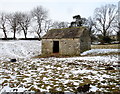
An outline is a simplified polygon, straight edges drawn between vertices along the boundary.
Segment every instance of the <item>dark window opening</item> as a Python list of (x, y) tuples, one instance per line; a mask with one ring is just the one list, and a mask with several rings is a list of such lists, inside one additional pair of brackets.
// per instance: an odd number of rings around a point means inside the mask
[(59, 53), (59, 41), (53, 41), (53, 53)]

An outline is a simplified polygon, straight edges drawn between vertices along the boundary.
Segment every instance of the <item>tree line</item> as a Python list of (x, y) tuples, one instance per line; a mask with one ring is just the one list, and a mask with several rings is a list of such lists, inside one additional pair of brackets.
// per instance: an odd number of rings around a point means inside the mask
[(98, 35), (99, 39), (99, 40), (102, 44), (106, 43), (110, 43), (111, 41), (111, 40), (110, 36), (114, 34), (112, 33), (116, 33), (117, 39), (119, 42), (120, 44), (120, 21), (119, 23), (120, 19), (120, 14), (118, 13), (118, 9), (116, 5), (111, 4), (107, 4), (105, 5), (95, 9), (94, 12), (93, 17), (89, 17), (88, 19), (84, 18), (80, 18), (82, 17), (79, 15), (73, 16), (73, 19), (75, 19), (75, 21), (71, 22), (71, 26), (74, 27), (87, 26), (90, 34), (91, 35), (91, 39), (95, 39), (95, 35)]
[(112, 32), (116, 32), (119, 36), (120, 32), (120, 24), (118, 21), (119, 18), (117, 6), (112, 4), (107, 4), (105, 5), (104, 5), (95, 9), (94, 12), (93, 16), (88, 18), (80, 17), (82, 16), (78, 15), (73, 16), (74, 21), (70, 22), (72, 23), (61, 21), (62, 22), (56, 21), (52, 21), (48, 16), (48, 12), (44, 7), (40, 6), (38, 6), (34, 8), (29, 12), (19, 12), (9, 13), (1, 12), (0, 15), (0, 28), (4, 34), (4, 38), (8, 39), (7, 34), (9, 32), (13, 32), (13, 38), (16, 39), (16, 33), (20, 33), (23, 32), (25, 40), (27, 37), (28, 32), (32, 32), (36, 33), (38, 38), (41, 39), (41, 37), (42, 33), (46, 33), (49, 29), (55, 29), (64, 28), (77, 27), (84, 26), (88, 27), (89, 31), (90, 34), (92, 38), (96, 34), (100, 34), (101, 40), (103, 43), (110, 38), (108, 37), (114, 33)]
[(64, 28), (68, 27), (68, 22), (64, 22), (54, 21), (54, 22), (48, 18), (48, 11), (44, 8), (42, 6), (38, 6), (36, 7), (28, 13), (26, 12), (19, 12), (9, 13), (1, 12), (0, 15), (0, 28), (4, 34), (4, 38), (6, 39), (8, 38), (7, 33), (9, 32), (13, 32), (13, 39), (16, 39), (16, 34), (19, 33), (23, 32), (25, 40), (27, 37), (28, 32), (36, 33), (39, 36), (37, 36), (40, 40), (41, 38), (41, 33), (46, 32), (50, 29), (53, 28)]

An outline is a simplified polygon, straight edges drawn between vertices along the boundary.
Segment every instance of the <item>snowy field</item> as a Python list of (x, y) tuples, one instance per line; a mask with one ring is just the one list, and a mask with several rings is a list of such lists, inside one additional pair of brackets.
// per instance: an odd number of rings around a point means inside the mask
[[(90, 92), (119, 92), (120, 90), (120, 80), (119, 73), (120, 71), (118, 65), (119, 60), (118, 58), (118, 54), (110, 54), (109, 56), (109, 53), (116, 53), (120, 52), (120, 50), (116, 49), (93, 49), (82, 53), (80, 57), (59, 58), (52, 57), (48, 58), (31, 58), (34, 56), (40, 55), (41, 51), (41, 42), (39, 41), (0, 41), (0, 94), (3, 92), (29, 92), (27, 91), (34, 92), (40, 91), (43, 92), (56, 92), (60, 91), (65, 92), (77, 92), (77, 88), (86, 84), (90, 84)], [(18, 62), (10, 62), (10, 58), (11, 59), (16, 57), (17, 61)], [(102, 53), (105, 54), (107, 53), (107, 55), (98, 55)], [(114, 68), (112, 69), (108, 69), (109, 67)]]
[(16, 58), (21, 59), (19, 58), (23, 59), (22, 58), (26, 59), (40, 54), (41, 52), (41, 42), (39, 41), (25, 41), (19, 40), (21, 41), (0, 41), (0, 60), (5, 59)]

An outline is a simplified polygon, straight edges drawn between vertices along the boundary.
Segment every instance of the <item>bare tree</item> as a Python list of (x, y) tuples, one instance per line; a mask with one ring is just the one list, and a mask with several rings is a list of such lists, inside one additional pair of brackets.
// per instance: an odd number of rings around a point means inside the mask
[(25, 39), (27, 38), (28, 26), (29, 28), (30, 22), (30, 16), (26, 13), (24, 13), (20, 12), (16, 14), (18, 18), (18, 24), (19, 24), (22, 31), (23, 31)]
[(86, 24), (89, 30), (90, 36), (93, 32), (92, 31), (94, 27), (95, 23), (94, 25), (94, 19), (92, 17), (88, 17), (87, 22), (86, 20)]
[(119, 18), (120, 14), (119, 14), (117, 15), (116, 16), (114, 22), (112, 24), (112, 30), (116, 32), (117, 38), (117, 39), (119, 42), (120, 44), (120, 24), (119, 20), (120, 20)]
[(64, 21), (60, 22), (58, 26), (61, 28), (68, 28), (69, 27), (69, 23), (67, 22), (62, 22)]
[(4, 38), (7, 39), (7, 35), (6, 32), (7, 32), (6, 28), (7, 22), (6, 13), (2, 13), (4, 12), (0, 13), (0, 30), (1, 28), (4, 34)]
[(41, 39), (41, 35), (40, 35), (44, 29), (43, 28), (44, 23), (47, 18), (48, 14), (48, 11), (41, 6), (38, 6), (31, 11), (31, 15), (32, 15), (34, 21), (36, 21), (32, 23), (37, 23), (35, 27), (35, 31), (37, 34), (39, 38), (40, 39)]
[(106, 36), (110, 36), (109, 35), (111, 28), (112, 23), (114, 20), (117, 13), (117, 10), (115, 5), (111, 4), (106, 4), (108, 5), (101, 6), (100, 8), (96, 8), (94, 12), (95, 25), (94, 26), (96, 29), (98, 31), (102, 34), (103, 38), (108, 37)]
[(53, 27), (53, 24), (51, 20), (46, 20), (44, 23), (44, 31), (47, 32)]
[(53, 21), (52, 28), (52, 29), (56, 29), (67, 28), (69, 27), (69, 23), (67, 22), (65, 22), (61, 21), (63, 22), (56, 21), (54, 23)]
[(10, 26), (12, 31), (14, 34), (13, 38), (16, 39), (16, 33), (19, 29), (19, 25), (18, 20), (19, 17), (17, 12), (7, 15), (7, 20), (8, 18), (9, 24)]
[(85, 27), (86, 25), (88, 28), (89, 33), (91, 37), (91, 42), (97, 41), (96, 40), (96, 35), (94, 34), (96, 34), (94, 26), (95, 24), (94, 23), (94, 19), (92, 17), (88, 17), (88, 19), (86, 21)]

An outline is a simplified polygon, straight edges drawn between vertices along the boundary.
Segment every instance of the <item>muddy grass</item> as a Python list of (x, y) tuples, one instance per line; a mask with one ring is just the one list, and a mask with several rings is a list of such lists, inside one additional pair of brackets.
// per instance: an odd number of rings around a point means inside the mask
[[(0, 61), (0, 91), (4, 90), (4, 89), (6, 86), (10, 88), (11, 92), (13, 88), (25, 88), (25, 90), (29, 91), (33, 91), (38, 92), (36, 91), (47, 92), (76, 92), (78, 87), (86, 84), (90, 84), (91, 89), (89, 90), (92, 92), (120, 92), (120, 87), (119, 89), (120, 83), (119, 84), (120, 80), (119, 78), (120, 72), (120, 70), (116, 67), (115, 66), (113, 70), (106, 70), (106, 67), (110, 67), (109, 66), (113, 67), (113, 64), (117, 64), (117, 62), (107, 62), (99, 61), (79, 60), (72, 60), (53, 58), (39, 58), (41, 59), (22, 60), (12, 63), (14, 62), (7, 62)], [(95, 87), (96, 89), (95, 91), (92, 87)]]
[(91, 45), (91, 48), (94, 49), (120, 49), (120, 44), (108, 44), (110, 45), (107, 44), (105, 45)]

